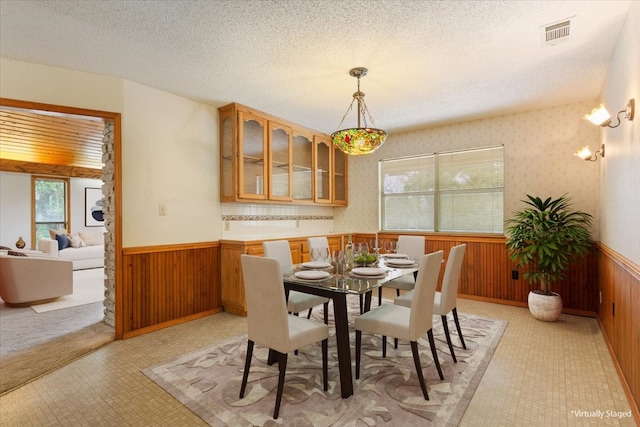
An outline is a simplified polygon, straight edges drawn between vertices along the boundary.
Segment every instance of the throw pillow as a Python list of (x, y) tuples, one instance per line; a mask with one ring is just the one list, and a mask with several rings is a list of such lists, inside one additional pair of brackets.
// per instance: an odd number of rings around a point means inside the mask
[(27, 254), (26, 254), (22, 252), (18, 252), (10, 250), (6, 253), (11, 256), (16, 256), (27, 257)]
[(104, 238), (103, 234), (98, 232), (96, 233), (86, 233), (80, 232), (79, 235), (82, 240), (87, 245), (85, 246), (104, 245)]
[(68, 234), (66, 229), (61, 229), (53, 230), (55, 229), (51, 229), (49, 230), (50, 238), (54, 240), (55, 240), (57, 235), (62, 234)]
[(66, 235), (67, 234), (56, 234), (56, 239), (58, 243), (58, 249), (61, 250), (65, 249), (65, 248), (69, 247), (69, 241)]
[(74, 233), (74, 234), (68, 236), (69, 241), (72, 248), (78, 248), (86, 246), (85, 242), (81, 239), (78, 233)]

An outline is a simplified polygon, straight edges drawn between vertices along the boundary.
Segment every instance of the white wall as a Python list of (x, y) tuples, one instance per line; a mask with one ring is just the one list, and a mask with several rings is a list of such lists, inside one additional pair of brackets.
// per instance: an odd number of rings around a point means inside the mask
[[(217, 109), (131, 82), (124, 81), (123, 139), (122, 161), (123, 169), (123, 245), (129, 246), (212, 241), (219, 240), (221, 235), (221, 215), (219, 197), (219, 179), (218, 114)], [(166, 216), (159, 216), (159, 204), (166, 207)]]
[[(514, 211), (522, 207), (520, 201), (529, 194), (543, 198), (560, 196), (566, 193), (572, 198), (575, 207), (593, 214), (597, 224), (598, 210), (598, 190), (597, 179), (600, 162), (585, 162), (574, 156), (575, 151), (585, 145), (598, 147), (598, 129), (582, 118), (593, 108), (596, 100), (521, 113), (505, 115), (490, 118), (390, 135), (386, 143), (372, 155), (351, 157), (349, 161), (349, 207), (345, 210), (336, 209), (336, 232), (350, 231), (371, 232), (378, 229), (378, 200), (376, 176), (371, 174), (377, 169), (378, 160), (403, 156), (499, 145), (505, 145), (505, 219), (509, 218)], [(594, 226), (594, 238), (598, 238), (597, 230)]]
[[(31, 248), (31, 174), (7, 172), (2, 171), (0, 175), (0, 245), (14, 248), (19, 236), (27, 243), (27, 248)], [(99, 188), (102, 184), (101, 180), (81, 178), (70, 178), (71, 225), (69, 232), (104, 231), (104, 227), (85, 227), (84, 212), (85, 212), (84, 197), (86, 187)]]
[(606, 148), (606, 156), (602, 161), (600, 176), (600, 205), (601, 215), (600, 222), (601, 242), (636, 264), (640, 266), (640, 2), (632, 2), (626, 22), (621, 33), (620, 39), (611, 61), (605, 83), (601, 93), (601, 102), (605, 104), (612, 115), (623, 109), (630, 98), (635, 98), (635, 119), (631, 123), (623, 118), (619, 128), (601, 128), (600, 137)]
[(31, 191), (31, 186), (30, 175), (18, 173), (0, 172), (0, 245), (8, 247), (15, 248), (15, 243), (21, 236), (27, 245), (27, 249), (31, 247), (31, 227), (30, 223), (31, 213), (31, 209), (29, 196)]

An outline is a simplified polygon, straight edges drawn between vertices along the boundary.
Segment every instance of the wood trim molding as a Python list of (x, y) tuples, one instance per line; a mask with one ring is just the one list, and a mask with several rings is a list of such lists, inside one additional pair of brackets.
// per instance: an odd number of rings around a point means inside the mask
[(123, 255), (129, 255), (153, 253), (174, 251), (179, 250), (183, 250), (198, 249), (214, 247), (220, 247), (220, 243), (216, 241), (210, 242), (201, 242), (176, 244), (145, 246), (123, 248), (122, 251)]
[(596, 242), (596, 246), (601, 252), (614, 261), (618, 265), (632, 275), (633, 275), (636, 280), (640, 281), (640, 265), (636, 264), (627, 258), (605, 245), (600, 242)]

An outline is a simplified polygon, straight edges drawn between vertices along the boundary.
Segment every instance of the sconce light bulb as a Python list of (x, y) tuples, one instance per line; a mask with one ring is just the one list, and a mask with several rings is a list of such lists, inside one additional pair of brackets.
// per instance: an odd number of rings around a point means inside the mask
[(588, 120), (594, 124), (598, 126), (607, 126), (611, 121), (611, 117), (609, 113), (603, 104), (598, 107), (593, 109), (590, 114), (585, 115), (584, 118)]
[(584, 160), (589, 160), (592, 156), (592, 154), (588, 146), (586, 146), (581, 149), (577, 151), (573, 154)]

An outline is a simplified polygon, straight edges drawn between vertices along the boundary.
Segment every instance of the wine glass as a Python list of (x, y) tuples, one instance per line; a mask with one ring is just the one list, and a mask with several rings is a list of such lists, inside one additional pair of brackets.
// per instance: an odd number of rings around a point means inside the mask
[(319, 258), (323, 259), (322, 260), (322, 261), (327, 262), (329, 259), (330, 251), (328, 247), (320, 247), (319, 249), (318, 247), (319, 254)]
[(313, 262), (317, 262), (319, 257), (320, 257), (320, 248), (311, 248), (310, 251), (310, 256)]
[(344, 251), (340, 250), (336, 250), (332, 251), (332, 261), (335, 263), (336, 273), (340, 274), (344, 271), (345, 255)]
[(396, 253), (397, 247), (397, 242), (395, 241), (386, 241), (384, 244), (385, 252), (388, 253), (392, 254)]

